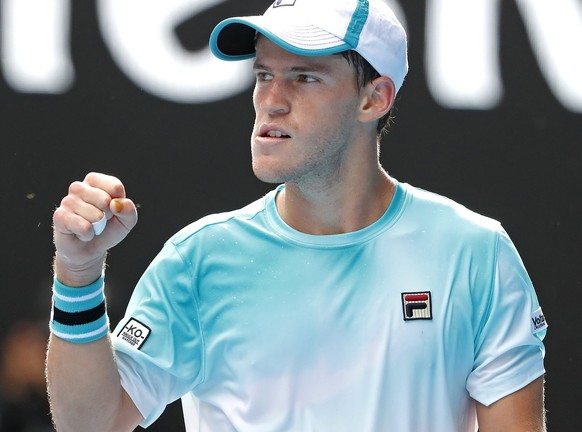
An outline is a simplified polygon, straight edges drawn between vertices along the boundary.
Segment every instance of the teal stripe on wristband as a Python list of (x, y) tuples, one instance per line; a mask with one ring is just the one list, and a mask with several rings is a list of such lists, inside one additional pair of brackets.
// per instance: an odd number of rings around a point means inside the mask
[(51, 319), (50, 326), (51, 333), (62, 339), (75, 343), (88, 343), (105, 337), (109, 331), (109, 321), (107, 315), (103, 315), (101, 318), (88, 324), (70, 326), (59, 323)]
[[(88, 310), (97, 307), (104, 299), (103, 283), (99, 288), (90, 294), (77, 296), (79, 297), (66, 296), (56, 289), (53, 290), (53, 298), (55, 307), (67, 312), (73, 313)], [(84, 288), (80, 288), (82, 291)]]
[(55, 278), (53, 288), (53, 307), (49, 326), (52, 333), (62, 339), (75, 343), (88, 343), (99, 339), (107, 335), (109, 331), (109, 321), (105, 311), (104, 276), (91, 284), (83, 287), (75, 288), (64, 285)]
[(88, 296), (93, 296), (97, 293), (102, 292), (104, 287), (104, 277), (102, 274), (94, 283), (81, 287), (70, 287), (63, 284), (56, 278), (54, 278), (53, 293), (57, 295), (62, 301), (71, 302), (76, 302), (81, 300), (85, 300)]

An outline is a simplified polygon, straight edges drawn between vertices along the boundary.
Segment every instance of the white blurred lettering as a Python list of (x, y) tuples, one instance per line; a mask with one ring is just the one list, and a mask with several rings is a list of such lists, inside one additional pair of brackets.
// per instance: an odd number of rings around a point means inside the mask
[(26, 93), (45, 93), (58, 94), (67, 91), (71, 86), (74, 80), (74, 71), (69, 51), (70, 23), (70, 0), (3, 0), (0, 4), (2, 8), (0, 12), (2, 20), (0, 27), (2, 31), (1, 39), (2, 65), (6, 82), (15, 90)]
[(503, 87), (501, 82), (498, 55), (499, 33), (497, 26), (497, 1), (485, 0), (431, 0), (427, 2), (425, 69), (428, 85), (437, 102), (448, 108), (468, 109), (491, 109), (497, 105), (503, 93)]
[[(444, 107), (456, 109), (491, 109), (497, 106), (503, 95), (499, 57), (499, 24), (500, 0), (431, 0), (427, 3), (426, 56), (426, 72), (428, 85), (437, 102)], [(577, 0), (516, 0), (541, 70), (557, 99), (571, 111), (582, 112), (582, 59), (580, 48), (582, 44), (582, 3)]]
[(519, 8), (527, 24), (527, 31), (542, 71), (552, 91), (559, 101), (568, 109), (575, 112), (582, 112), (582, 3), (578, 0), (556, 0), (548, 1), (516, 0)]
[(139, 87), (161, 98), (184, 103), (204, 103), (223, 99), (243, 91), (249, 87), (253, 80), (249, 62), (225, 62), (215, 59), (208, 48), (194, 53), (189, 52), (181, 46), (174, 33), (175, 26), (197, 13), (224, 0), (123, 0), (98, 0), (99, 20), (104, 38), (117, 64)]
[[(175, 34), (175, 26), (226, 0), (97, 0), (98, 18), (103, 38), (119, 68), (141, 89), (160, 98), (177, 102), (203, 104), (228, 98), (249, 88), (253, 84), (249, 62), (225, 62), (214, 58), (207, 47), (191, 53), (181, 45)], [(431, 94), (440, 105), (447, 108), (488, 110), (497, 107), (504, 93), (499, 56), (500, 36), (499, 24), (501, 0), (428, 0), (426, 11), (426, 33), (425, 74)], [(24, 93), (64, 93), (73, 85), (75, 73), (70, 53), (70, 0), (2, 0), (0, 4), (2, 68), (7, 84), (15, 90)], [(568, 110), (582, 113), (582, 53), (582, 3), (578, 0), (516, 0), (541, 71), (554, 95)], [(405, 24), (402, 9), (397, 0), (385, 0), (395, 11)]]

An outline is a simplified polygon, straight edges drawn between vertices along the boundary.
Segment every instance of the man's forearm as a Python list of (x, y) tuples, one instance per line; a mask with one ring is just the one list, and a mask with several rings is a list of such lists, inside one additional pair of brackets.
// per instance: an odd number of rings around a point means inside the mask
[(50, 403), (54, 422), (58, 432), (93, 432), (132, 431), (141, 420), (139, 413), (121, 386), (110, 339), (106, 337), (88, 344), (76, 344), (64, 341), (53, 335), (50, 337), (47, 359), (47, 380)]
[(477, 403), (477, 413), (480, 432), (546, 432), (545, 412), (544, 403), (544, 378), (540, 377), (522, 389), (499, 400), (488, 407)]

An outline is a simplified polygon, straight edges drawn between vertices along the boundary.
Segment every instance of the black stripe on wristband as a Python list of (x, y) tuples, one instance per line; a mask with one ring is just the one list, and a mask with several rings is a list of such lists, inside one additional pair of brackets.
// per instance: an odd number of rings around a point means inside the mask
[(56, 307), (53, 310), (53, 320), (63, 325), (68, 325), (70, 326), (88, 324), (97, 320), (103, 316), (106, 313), (105, 300), (102, 303), (94, 308), (85, 311), (72, 313), (70, 312), (66, 312)]

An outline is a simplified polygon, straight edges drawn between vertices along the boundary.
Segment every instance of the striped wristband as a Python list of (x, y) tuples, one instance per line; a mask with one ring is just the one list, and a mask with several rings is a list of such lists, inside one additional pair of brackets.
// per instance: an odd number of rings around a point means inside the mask
[(88, 286), (76, 288), (66, 286), (54, 278), (52, 309), (49, 327), (53, 334), (64, 340), (75, 343), (88, 343), (99, 339), (107, 335), (109, 331), (109, 321), (106, 312), (106, 304), (104, 292), (104, 276)]

